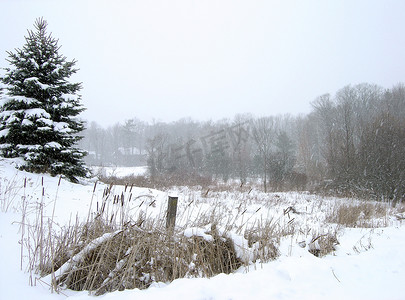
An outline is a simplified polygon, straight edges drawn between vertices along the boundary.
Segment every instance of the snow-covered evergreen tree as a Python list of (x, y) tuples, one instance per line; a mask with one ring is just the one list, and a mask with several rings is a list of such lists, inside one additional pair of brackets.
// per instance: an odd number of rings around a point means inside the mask
[(22, 49), (15, 49), (15, 53), (7, 51), (10, 67), (5, 69), (5, 75), (0, 78), (0, 85), (4, 86), (0, 92), (0, 155), (7, 158), (23, 158), (21, 168), (33, 172), (47, 172), (53, 175), (64, 175), (75, 182), (77, 176), (81, 177), (86, 175), (87, 171), (83, 161), (85, 152), (76, 147), (76, 142), (82, 138), (77, 134), (84, 129), (84, 122), (77, 117), (84, 109), (80, 102), (80, 97), (77, 93), (81, 88), (81, 83), (70, 83), (67, 79), (78, 70), (74, 68), (76, 61), (67, 61), (67, 58), (59, 54), (58, 40), (47, 33), (47, 22), (41, 18), (35, 21), (35, 31), (28, 31), (28, 36)]

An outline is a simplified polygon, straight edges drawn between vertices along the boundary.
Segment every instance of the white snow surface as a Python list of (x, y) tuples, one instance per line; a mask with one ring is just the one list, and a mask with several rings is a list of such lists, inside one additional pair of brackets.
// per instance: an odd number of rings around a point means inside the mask
[[(28, 98), (24, 96), (10, 96), (4, 95), (0, 100), (0, 104), (1, 106), (11, 101), (15, 101), (22, 102), (27, 104), (38, 103), (38, 100), (33, 98)], [(4, 88), (6, 87), (5, 85)]]
[(58, 149), (62, 148), (62, 145), (58, 144), (60, 143), (54, 142), (50, 142), (44, 145), (46, 146), (43, 147), (47, 148), (51, 148)]
[(209, 230), (205, 230), (201, 228), (195, 227), (190, 227), (192, 228), (188, 228), (183, 232), (184, 236), (189, 237), (196, 236), (201, 237), (205, 240), (208, 241), (212, 241), (213, 239), (213, 237), (205, 232)]
[[(389, 226), (374, 228), (348, 228), (340, 229), (339, 238), (340, 245), (334, 253), (321, 258), (315, 257), (300, 242), (310, 242), (311, 236), (295, 236), (282, 239), (279, 246), (280, 255), (276, 260), (266, 263), (255, 262), (230, 275), (220, 274), (211, 278), (190, 278), (178, 279), (170, 283), (157, 282), (145, 290), (129, 290), (113, 292), (97, 297), (104, 300), (163, 299), (324, 299), (405, 299), (404, 283), (405, 279), (405, 227), (400, 221), (393, 217), (382, 221)], [(35, 286), (29, 286), (30, 274), (26, 273), (27, 259), (25, 255), (20, 270), (21, 209), (23, 197), (27, 201), (30, 213), (35, 216), (35, 206), (42, 200), (45, 205), (45, 214), (49, 216), (53, 214), (55, 224), (63, 225), (76, 218), (85, 219), (101, 200), (105, 185), (88, 181), (75, 185), (62, 179), (58, 186), (59, 178), (41, 174), (36, 175), (16, 170), (8, 161), (0, 160), (0, 299), (29, 299), (33, 300), (52, 299), (64, 299), (87, 300), (96, 298), (87, 292), (77, 292), (63, 289), (63, 294), (51, 293), (46, 283), (46, 278), (40, 279), (38, 275), (32, 273), (32, 280)], [(274, 218), (282, 222), (289, 220), (283, 210), (290, 204), (303, 213), (295, 215), (295, 220), (304, 230), (308, 224), (315, 226), (318, 219), (324, 214), (323, 210), (339, 201), (349, 201), (338, 199), (324, 199), (319, 203), (313, 204), (319, 197), (307, 194), (291, 193), (277, 193), (280, 203), (266, 208), (265, 201), (273, 195), (252, 191), (250, 198), (246, 200), (244, 219), (234, 221), (239, 223), (251, 222), (255, 219)], [(202, 211), (220, 202), (230, 209), (224, 218), (231, 218), (236, 209), (232, 198), (228, 192), (217, 193), (214, 198), (200, 198), (201, 192), (193, 193), (189, 188), (177, 188), (175, 192), (179, 195), (179, 210), (182, 211), (192, 203), (198, 205), (195, 211)], [(134, 200), (142, 213), (149, 217), (165, 214), (166, 200), (169, 193), (146, 188), (133, 188)], [(184, 234), (188, 236), (197, 235), (209, 240), (210, 236), (204, 228), (191, 227), (184, 230)], [(232, 232), (228, 232), (236, 244), (246, 248), (244, 237)], [(177, 220), (180, 225), (194, 216), (185, 214)], [(118, 195), (125, 191), (125, 187), (115, 186), (113, 191)], [(137, 213), (132, 207), (127, 207), (126, 213)], [(29, 222), (30, 214), (24, 222)], [(99, 239), (108, 238), (107, 234)], [(257, 197), (260, 201), (253, 201)]]
[(33, 109), (22, 110), (25, 114), (26, 117), (30, 117), (41, 118), (41, 117), (49, 119), (51, 117), (49, 113), (47, 113), (44, 109), (38, 108), (31, 108)]
[(27, 78), (23, 81), (26, 82), (32, 82), (36, 85), (38, 86), (43, 90), (45, 90), (49, 88), (50, 86), (46, 84), (41, 83), (37, 77), (29, 77), (31, 78)]
[(61, 97), (64, 101), (65, 99), (65, 102), (71, 101), (71, 100), (75, 101), (79, 100), (80, 96), (75, 94), (62, 94)]
[(33, 122), (27, 119), (24, 119), (21, 123), (21, 125), (28, 126), (33, 125)]
[(6, 135), (9, 133), (9, 129), (8, 128), (6, 129), (0, 130), (0, 137), (8, 136)]
[(109, 177), (114, 176), (118, 178), (120, 178), (128, 176), (137, 176), (146, 175), (148, 168), (147, 166), (131, 167), (124, 167), (112, 166), (98, 167), (96, 166), (91, 168), (94, 174), (98, 174)]

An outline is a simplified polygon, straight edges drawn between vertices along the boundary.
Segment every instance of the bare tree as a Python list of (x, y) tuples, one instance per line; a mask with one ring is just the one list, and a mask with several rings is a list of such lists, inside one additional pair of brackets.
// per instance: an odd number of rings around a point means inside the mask
[(232, 144), (232, 155), (235, 175), (237, 176), (242, 184), (246, 183), (249, 171), (251, 156), (252, 149), (249, 140), (251, 138), (250, 134), (250, 129), (252, 121), (252, 115), (237, 115), (234, 119), (233, 125), (228, 129)]
[(253, 122), (252, 134), (258, 150), (258, 155), (260, 160), (260, 164), (262, 168), (264, 191), (267, 192), (268, 175), (270, 164), (270, 160), (272, 152), (272, 144), (275, 138), (275, 128), (274, 119), (270, 117), (264, 117), (258, 119)]
[(160, 133), (149, 139), (147, 143), (148, 159), (148, 165), (150, 174), (152, 181), (158, 175), (162, 174), (166, 167), (166, 159), (168, 155), (168, 135), (164, 133)]
[(334, 104), (329, 94), (326, 94), (319, 97), (313, 102), (311, 103), (314, 110), (313, 119), (314, 117), (318, 125), (321, 140), (320, 144), (322, 144), (321, 151), (324, 163), (326, 164), (327, 168), (328, 177), (332, 178), (336, 177), (338, 165), (337, 164), (338, 148), (337, 144), (336, 123), (336, 109)]

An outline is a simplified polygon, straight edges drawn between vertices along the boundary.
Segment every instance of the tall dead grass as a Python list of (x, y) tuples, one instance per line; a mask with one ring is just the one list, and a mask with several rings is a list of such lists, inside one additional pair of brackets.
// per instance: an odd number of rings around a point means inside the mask
[[(0, 211), (3, 212), (7, 212), (12, 208), (14, 203), (18, 200), (17, 196), (19, 191), (22, 189), (21, 185), (17, 180), (17, 175), (13, 176), (15, 177), (9, 178), (0, 178)], [(24, 184), (25, 185), (26, 184), (26, 180)]]
[(365, 228), (386, 226), (389, 213), (389, 208), (386, 203), (366, 202), (356, 202), (349, 204), (337, 203), (326, 217), (326, 221), (330, 223), (334, 223), (348, 227), (365, 227)]

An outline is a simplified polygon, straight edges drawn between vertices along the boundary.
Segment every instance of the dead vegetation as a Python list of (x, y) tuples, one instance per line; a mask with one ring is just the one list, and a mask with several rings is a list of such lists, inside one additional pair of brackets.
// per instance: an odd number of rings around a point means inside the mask
[[(145, 222), (141, 227), (129, 223), (119, 229), (110, 227), (106, 221), (96, 220), (73, 229), (67, 229), (60, 242), (56, 242), (56, 259), (47, 263), (48, 268), (39, 271), (52, 274), (53, 289), (60, 290), (62, 286), (74, 290), (88, 290), (98, 295), (117, 290), (138, 288), (143, 289), (148, 287), (154, 282), (169, 282), (177, 278), (190, 277), (210, 277), (220, 273), (232, 273), (244, 264), (237, 255), (232, 240), (214, 230), (207, 233), (212, 238), (208, 240), (198, 236), (187, 237), (180, 232), (173, 234), (162, 228), (152, 228)], [(57, 272), (49, 273), (52, 269)], [(77, 234), (71, 235), (71, 231)]]
[(333, 233), (329, 233), (318, 235), (314, 235), (310, 242), (308, 246), (309, 252), (315, 256), (320, 257), (322, 257), (331, 253), (336, 250), (336, 246), (340, 244), (337, 238), (337, 233), (335, 232)]
[(384, 221), (387, 217), (389, 208), (386, 204), (382, 203), (370, 202), (359, 202), (353, 201), (353, 204), (344, 204), (340, 203), (335, 206), (326, 218), (326, 221), (330, 223), (334, 223), (348, 227), (370, 227), (385, 226)]

